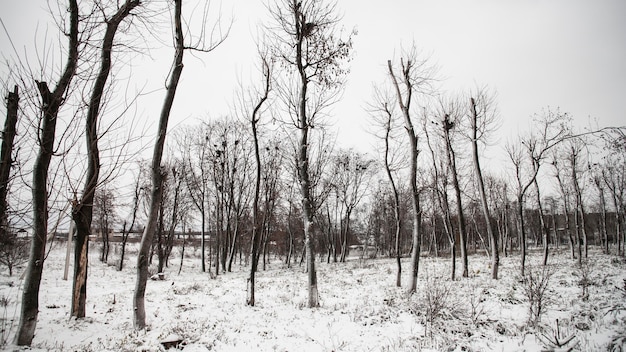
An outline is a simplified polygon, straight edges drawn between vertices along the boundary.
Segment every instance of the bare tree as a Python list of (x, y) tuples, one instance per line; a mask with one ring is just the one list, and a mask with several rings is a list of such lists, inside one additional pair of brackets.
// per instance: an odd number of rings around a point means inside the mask
[(382, 127), (383, 132), (382, 136), (377, 136), (383, 141), (384, 147), (384, 154), (383, 159), (385, 168), (385, 172), (390, 186), (393, 199), (393, 208), (395, 228), (395, 255), (397, 271), (396, 272), (396, 286), (401, 288), (401, 272), (402, 274), (400, 237), (402, 228), (399, 190), (394, 177), (394, 173), (399, 166), (401, 166), (398, 160), (394, 160), (394, 156), (398, 153), (393, 153), (391, 143), (394, 138), (394, 131), (396, 126), (394, 126), (394, 108), (393, 99), (389, 93), (381, 91), (375, 87), (374, 97), (375, 103), (371, 105), (370, 111), (376, 124)]
[(624, 230), (626, 219), (626, 135), (623, 129), (615, 129), (601, 135), (605, 145), (606, 154), (604, 157), (604, 166), (602, 172), (602, 178), (607, 188), (614, 211), (614, 219), (615, 227), (614, 240), (616, 247), (616, 255), (624, 255), (624, 244), (626, 241), (626, 231)]
[(582, 264), (582, 257), (587, 258), (588, 256), (588, 242), (586, 224), (586, 214), (584, 206), (579, 174), (585, 171), (579, 167), (583, 164), (582, 155), (581, 155), (586, 147), (585, 143), (579, 138), (567, 139), (565, 146), (565, 153), (566, 159), (569, 163), (569, 168), (571, 180), (571, 185), (573, 186), (575, 207), (574, 218), (574, 223), (576, 230), (577, 239), (578, 257), (579, 264)]
[[(520, 140), (520, 145), (508, 144), (506, 148), (509, 157), (514, 167), (516, 183), (517, 183), (517, 211), (519, 226), (521, 253), (521, 273), (523, 276), (526, 257), (526, 232), (524, 216), (524, 202), (526, 193), (530, 186), (535, 185), (536, 179), (542, 165), (550, 150), (556, 146), (565, 139), (568, 133), (566, 126), (570, 119), (569, 114), (547, 109), (540, 115), (536, 115), (533, 119), (534, 128), (529, 136)], [(544, 262), (547, 262), (547, 250), (544, 246)], [(527, 173), (524, 177), (525, 169), (527, 169)], [(544, 232), (544, 236), (549, 235)], [(547, 242), (543, 245), (547, 246)]]
[(410, 165), (409, 182), (411, 189), (411, 195), (413, 211), (413, 249), (411, 259), (411, 280), (409, 284), (409, 292), (412, 293), (416, 292), (420, 250), (422, 218), (422, 210), (420, 204), (420, 190), (417, 184), (417, 175), (419, 150), (417, 133), (414, 128), (411, 113), (411, 104), (414, 93), (418, 94), (430, 89), (434, 74), (434, 68), (428, 64), (427, 60), (418, 58), (417, 53), (414, 51), (408, 54), (406, 58), (400, 58), (400, 72), (399, 79), (395, 74), (393, 65), (391, 60), (388, 60), (388, 72), (394, 87), (398, 104), (403, 116), (405, 129), (410, 143)]
[(461, 122), (461, 114), (459, 101), (452, 99), (439, 98), (438, 109), (434, 112), (437, 120), (433, 122), (440, 128), (440, 135), (443, 139), (447, 164), (447, 170), (449, 171), (455, 196), (457, 227), (459, 234), (459, 242), (461, 258), (461, 267), (462, 277), (468, 277), (469, 273), (468, 263), (467, 242), (467, 234), (466, 223), (462, 200), (462, 192), (460, 183), (459, 170), (457, 166), (457, 153), (453, 145), (453, 138), (454, 140), (453, 130), (458, 128)]
[(255, 276), (258, 266), (258, 255), (261, 237), (261, 229), (259, 225), (259, 202), (261, 187), (261, 182), (262, 168), (259, 144), (258, 126), (265, 103), (268, 99), (271, 85), (271, 73), (272, 67), (266, 54), (262, 52), (260, 55), (261, 60), (262, 80), (262, 88), (256, 92), (249, 94), (255, 94), (242, 103), (243, 107), (247, 106), (246, 102), (250, 103), (253, 110), (244, 109), (249, 121), (252, 132), (254, 152), (256, 167), (255, 171), (254, 190), (252, 209), (252, 226), (251, 247), (250, 251), (251, 261), (250, 275), (248, 281), (248, 290), (247, 305), (255, 306)]
[[(606, 194), (605, 183), (603, 182), (602, 175), (603, 170), (601, 168), (598, 164), (593, 164), (593, 169), (591, 179), (595, 187), (598, 194), (598, 198), (601, 215), (601, 238), (603, 247), (603, 251), (605, 254), (609, 254), (609, 246), (607, 224), (607, 217), (608, 219), (607, 209)], [(590, 163), (589, 166), (591, 172), (592, 166)]]
[(122, 271), (124, 263), (126, 250), (126, 246), (128, 239), (129, 235), (134, 228), (141, 199), (141, 193), (146, 189), (141, 186), (141, 179), (139, 173), (134, 183), (133, 193), (132, 208), (131, 214), (130, 221), (126, 220), (123, 223), (122, 229), (121, 248), (118, 270)]
[(485, 142), (488, 133), (493, 127), (496, 111), (494, 96), (489, 94), (485, 89), (480, 89), (473, 93), (470, 99), (470, 116), (472, 151), (472, 158), (476, 175), (476, 179), (481, 202), (481, 206), (486, 225), (490, 243), (492, 264), (492, 279), (498, 279), (499, 258), (498, 245), (498, 236), (493, 230), (491, 223), (491, 215), (486, 194), (482, 170), (480, 163), (478, 148), (478, 142), (481, 141)]
[[(440, 154), (448, 154), (436, 151), (436, 147), (435, 142), (431, 135), (427, 126), (429, 125), (427, 119), (423, 120), (423, 129), (427, 145), (431, 155), (432, 165), (432, 186), (435, 197), (436, 203), (442, 214), (444, 229), (448, 239), (450, 247), (451, 272), (450, 279), (454, 282), (456, 274), (456, 237), (454, 233), (447, 189), (449, 182), (449, 177), (450, 169), (448, 166), (447, 155), (445, 159), (437, 156)], [(435, 212), (433, 209), (433, 217), (435, 217)]]
[(37, 86), (41, 99), (41, 114), (38, 132), (39, 150), (33, 171), (32, 201), (33, 205), (33, 233), (29, 258), (24, 285), (19, 323), (15, 341), (17, 345), (26, 346), (30, 345), (33, 339), (37, 322), (39, 302), (39, 290), (45, 257), (45, 251), (48, 232), (48, 191), (47, 187), (48, 173), (51, 158), (54, 152), (54, 144), (58, 112), (65, 101), (67, 89), (75, 75), (79, 56), (78, 52), (79, 44), (79, 12), (77, 0), (69, 0), (69, 8), (68, 57), (60, 78), (54, 89), (50, 91), (47, 82), (37, 81)]
[(116, 206), (115, 202), (118, 197), (114, 189), (108, 185), (102, 185), (104, 186), (97, 189), (94, 199), (94, 206), (93, 214), (95, 218), (92, 224), (100, 235), (102, 243), (100, 261), (107, 264), (110, 248), (110, 241), (109, 234), (113, 229), (113, 225), (117, 219)]
[(350, 38), (346, 40), (338, 39), (336, 8), (334, 4), (327, 4), (321, 1), (303, 0), (279, 0), (269, 9), (277, 28), (271, 32), (274, 36), (273, 49), (280, 60), (297, 78), (291, 86), (284, 80), (281, 88), (283, 99), (286, 103), (294, 126), (300, 132), (296, 164), (301, 191), (308, 276), (308, 307), (317, 307), (319, 303), (314, 255), (314, 208), (311, 183), (309, 151), (311, 142), (309, 132), (319, 122), (319, 113), (337, 98), (337, 91), (342, 85), (346, 70), (344, 63), (349, 56), (352, 44)]
[(564, 165), (558, 161), (559, 157), (557, 153), (553, 153), (551, 163), (555, 171), (554, 175), (557, 180), (559, 187), (560, 192), (563, 205), (563, 209), (565, 221), (564, 229), (568, 236), (568, 241), (572, 259), (576, 258), (575, 250), (576, 248), (573, 237), (571, 228), (572, 228), (571, 222), (570, 209), (571, 209), (570, 204), (571, 193), (568, 188), (561, 174), (565, 173)]
[(182, 0), (174, 0), (174, 15), (173, 13), (175, 55), (166, 90), (166, 94), (159, 119), (159, 124), (153, 153), (151, 169), (152, 186), (151, 193), (151, 202), (145, 228), (142, 237), (138, 256), (137, 275), (133, 304), (133, 319), (135, 329), (141, 330), (146, 328), (145, 303), (145, 292), (148, 275), (148, 259), (156, 224), (160, 199), (162, 190), (161, 185), (163, 172), (161, 164), (167, 131), (168, 122), (174, 99), (183, 68), (183, 53), (187, 49), (209, 52), (214, 49), (226, 39), (228, 33), (219, 32), (217, 39), (211, 38), (212, 42), (208, 46), (201, 48), (202, 41), (191, 45), (185, 45), (182, 22)]
[(340, 230), (341, 252), (340, 261), (345, 262), (347, 251), (348, 237), (350, 233), (350, 225), (351, 217), (355, 209), (367, 193), (373, 174), (373, 165), (374, 161), (370, 159), (365, 155), (352, 150), (340, 150), (334, 157), (334, 166), (331, 172), (334, 175), (333, 182), (336, 194), (339, 201), (342, 205), (340, 215), (342, 225)]
[(85, 317), (85, 310), (87, 290), (88, 246), (88, 240), (91, 233), (91, 225), (93, 217), (93, 205), (100, 172), (100, 154), (98, 143), (101, 136), (98, 130), (99, 118), (104, 91), (111, 71), (112, 63), (112, 54), (115, 36), (121, 23), (130, 14), (132, 10), (140, 4), (140, 0), (126, 0), (115, 12), (110, 18), (104, 18), (102, 22), (106, 23), (106, 28), (102, 42), (100, 64), (100, 68), (93, 85), (85, 124), (86, 130), (86, 143), (88, 159), (87, 168), (82, 194), (78, 200), (73, 204), (72, 215), (76, 228), (75, 252), (74, 261), (75, 262), (72, 300), (71, 315), (80, 318)]
[(183, 175), (189, 196), (200, 216), (201, 271), (206, 273), (206, 232), (208, 220), (208, 206), (210, 174), (209, 151), (210, 146), (209, 133), (209, 126), (205, 124), (177, 130), (181, 132), (176, 135), (182, 157), (183, 165)]

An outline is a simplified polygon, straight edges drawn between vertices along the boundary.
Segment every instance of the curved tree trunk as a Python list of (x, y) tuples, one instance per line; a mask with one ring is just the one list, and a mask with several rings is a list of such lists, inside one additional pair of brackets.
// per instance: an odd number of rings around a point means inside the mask
[(72, 214), (76, 227), (76, 237), (74, 261), (74, 277), (72, 298), (71, 315), (80, 318), (85, 317), (85, 311), (87, 292), (88, 244), (91, 233), (91, 225), (93, 217), (93, 205), (99, 176), (100, 166), (98, 123), (101, 103), (104, 91), (111, 69), (111, 54), (113, 49), (114, 39), (119, 25), (130, 13), (132, 9), (139, 5), (139, 0), (127, 0), (107, 22), (106, 29), (102, 44), (100, 70), (94, 84), (87, 114), (86, 123), (86, 141), (88, 161), (84, 187), (80, 200), (73, 207)]
[(148, 259), (154, 233), (156, 229), (156, 222), (159, 208), (162, 190), (162, 176), (161, 163), (167, 131), (167, 126), (176, 91), (183, 69), (183, 59), (184, 47), (181, 16), (182, 10), (182, 0), (174, 0), (175, 4), (174, 23), (175, 21), (175, 54), (173, 67), (167, 87), (165, 100), (160, 114), (158, 132), (153, 155), (151, 173), (152, 171), (152, 181), (151, 200), (147, 222), (142, 237), (138, 256), (137, 269), (137, 276), (133, 304), (133, 319), (135, 329), (145, 329), (146, 325), (145, 302), (145, 292), (148, 276)]
[(478, 117), (475, 100), (472, 97), (470, 100), (472, 112), (472, 151), (473, 161), (477, 179), (483, 215), (485, 219), (487, 231), (490, 241), (492, 265), (492, 279), (498, 279), (499, 260), (498, 245), (498, 239), (497, 235), (493, 230), (491, 222), (491, 216), (487, 200), (482, 172), (479, 161), (477, 132), (478, 128)]
[(469, 275), (467, 245), (467, 233), (461, 195), (461, 191), (458, 178), (455, 153), (451, 141), (449, 132), (453, 125), (446, 116), (443, 122), (444, 135), (445, 135), (448, 164), (452, 173), (452, 181), (455, 192), (458, 228), (459, 232), (459, 242), (461, 254), (461, 263), (462, 277), (469, 277)]
[(409, 293), (415, 293), (417, 286), (417, 280), (419, 269), (419, 260), (421, 248), (421, 222), (422, 212), (420, 202), (420, 192), (417, 183), (417, 163), (419, 154), (418, 143), (418, 139), (411, 120), (410, 113), (410, 105), (412, 90), (412, 79), (410, 76), (411, 64), (410, 60), (404, 68), (402, 74), (403, 82), (407, 87), (407, 92), (406, 103), (404, 100), (390, 60), (388, 60), (388, 72), (393, 82), (395, 89), (398, 102), (404, 117), (404, 123), (410, 143), (410, 167), (409, 182), (411, 189), (411, 199), (413, 211), (412, 243), (411, 264), (411, 278), (408, 289)]
[(29, 346), (34, 336), (39, 310), (39, 291), (45, 257), (45, 252), (48, 228), (48, 198), (47, 181), (50, 162), (53, 154), (57, 117), (59, 110), (65, 99), (65, 94), (75, 73), (78, 60), (78, 34), (79, 14), (77, 0), (69, 0), (69, 7), (70, 13), (68, 58), (62, 75), (53, 92), (50, 92), (45, 82), (37, 82), (42, 103), (41, 110), (42, 114), (41, 128), (39, 132), (39, 150), (33, 169), (32, 203), (33, 207), (33, 234), (23, 290), (19, 322), (15, 340), (16, 345)]

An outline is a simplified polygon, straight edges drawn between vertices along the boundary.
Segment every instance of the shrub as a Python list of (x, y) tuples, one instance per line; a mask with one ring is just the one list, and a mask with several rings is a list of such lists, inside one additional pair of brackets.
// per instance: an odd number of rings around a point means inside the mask
[(548, 294), (549, 283), (554, 271), (551, 267), (546, 265), (546, 266), (535, 267), (529, 266), (526, 269), (522, 281), (522, 289), (528, 305), (528, 325), (532, 327), (536, 327), (550, 302)]

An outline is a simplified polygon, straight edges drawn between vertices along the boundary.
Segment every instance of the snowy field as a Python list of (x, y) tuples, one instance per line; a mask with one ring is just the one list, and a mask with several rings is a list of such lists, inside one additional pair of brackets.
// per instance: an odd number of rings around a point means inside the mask
[[(153, 351), (166, 350), (162, 342), (181, 340), (174, 348), (186, 351), (539, 351), (543, 350), (624, 351), (626, 347), (626, 263), (623, 258), (603, 255), (596, 249), (590, 250), (590, 264), (581, 268), (562, 251), (550, 257), (548, 286), (543, 298), (545, 312), (536, 328), (528, 327), (528, 281), (521, 281), (518, 256), (501, 259), (500, 281), (490, 280), (489, 259), (480, 255), (470, 256), (470, 277), (449, 282), (449, 259), (422, 257), (418, 293), (409, 297), (405, 288), (395, 288), (395, 262), (390, 259), (350, 260), (344, 264), (317, 264), (321, 307), (316, 309), (306, 308), (306, 276), (298, 265), (289, 269), (277, 259), (273, 259), (267, 270), (257, 275), (257, 307), (245, 306), (247, 267), (235, 265), (233, 272), (213, 278), (199, 271), (198, 252), (188, 249), (181, 275), (177, 275), (180, 258), (174, 253), (164, 281), (149, 281), (146, 296), (148, 331), (133, 332), (131, 308), (134, 285), (136, 249), (130, 248), (127, 264), (122, 273), (98, 260), (99, 246), (91, 246), (88, 286), (87, 319), (77, 320), (69, 318), (71, 282), (62, 280), (65, 250), (58, 243), (46, 260), (40, 295), (40, 313), (32, 351)], [(12, 339), (19, 315), (23, 268), (19, 268), (12, 278), (3, 267), (0, 276), (1, 339)], [(534, 268), (540, 261), (540, 254), (531, 251), (528, 271), (536, 278), (542, 278), (542, 272)], [(408, 284), (408, 258), (403, 263), (403, 285)], [(111, 258), (118, 258), (112, 250)]]

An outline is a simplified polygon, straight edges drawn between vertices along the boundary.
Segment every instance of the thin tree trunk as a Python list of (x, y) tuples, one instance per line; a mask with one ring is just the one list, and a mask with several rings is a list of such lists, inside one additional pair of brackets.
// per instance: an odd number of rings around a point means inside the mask
[(412, 92), (410, 72), (411, 63), (407, 62), (407, 67), (402, 71), (404, 84), (407, 85), (407, 93), (406, 104), (403, 100), (401, 91), (390, 60), (388, 60), (388, 69), (394, 85), (398, 102), (404, 117), (405, 128), (410, 141), (410, 168), (409, 181), (411, 188), (411, 197), (413, 212), (412, 243), (411, 266), (411, 277), (408, 290), (409, 293), (415, 293), (417, 286), (417, 280), (419, 269), (419, 263), (421, 239), (421, 223), (422, 212), (420, 204), (419, 191), (417, 184), (417, 163), (419, 154), (418, 143), (418, 139), (413, 126), (410, 115), (410, 101)]
[(18, 119), (19, 97), (18, 85), (14, 85), (14, 92), (8, 92), (7, 100), (7, 113), (2, 136), (2, 140), (0, 152), (0, 241), (8, 240), (9, 236), (8, 207), (7, 198), (10, 179), (10, 174), (13, 163), (13, 158), (14, 140), (16, 133), (16, 127)]
[(524, 277), (525, 272), (526, 252), (526, 241), (525, 225), (523, 209), (523, 195), (518, 193), (517, 202), (517, 213), (519, 224), (519, 234), (520, 244), (519, 244), (521, 252), (521, 277)]
[(448, 164), (452, 173), (452, 181), (455, 192), (456, 201), (457, 217), (459, 236), (461, 255), (462, 273), (462, 277), (469, 277), (469, 275), (467, 245), (467, 233), (461, 195), (461, 191), (458, 179), (455, 152), (453, 150), (449, 132), (453, 125), (448, 119), (447, 115), (443, 121), (443, 127), (446, 143), (446, 147), (448, 162)]
[(176, 91), (182, 72), (184, 47), (181, 16), (182, 9), (182, 0), (174, 0), (175, 4), (175, 12), (174, 16), (175, 28), (175, 41), (176, 43), (174, 63), (169, 82), (167, 87), (165, 99), (160, 116), (158, 132), (152, 162), (152, 179), (151, 202), (146, 227), (143, 233), (138, 256), (137, 271), (137, 278), (135, 287), (133, 308), (134, 325), (135, 329), (142, 330), (146, 328), (145, 299), (145, 292), (148, 275), (148, 257), (155, 229), (162, 189), (162, 176), (161, 163), (167, 131), (167, 126)]
[(492, 279), (498, 279), (499, 258), (498, 247), (498, 239), (497, 234), (493, 231), (491, 223), (491, 216), (487, 200), (481, 167), (480, 166), (478, 151), (478, 140), (477, 136), (478, 124), (478, 116), (476, 108), (476, 104), (474, 98), (470, 99), (472, 111), (472, 149), (473, 161), (477, 179), (483, 215), (485, 219), (488, 234), (490, 241), (492, 265)]
[(548, 262), (549, 250), (549, 231), (548, 226), (545, 220), (544, 215), (543, 208), (541, 200), (539, 186), (535, 177), (534, 183), (536, 194), (536, 200), (538, 205), (538, 209), (541, 231), (542, 231), (543, 253), (543, 265), (546, 266)]
[(186, 237), (183, 229), (183, 239), (181, 251), (180, 265), (179, 266), (178, 275), (180, 275), (183, 266), (185, 249), (186, 241)]
[(68, 280), (70, 262), (71, 252), (73, 239), (75, 230), (75, 226), (73, 220), (70, 221), (70, 226), (67, 239), (66, 248), (66, 256), (65, 260), (64, 271), (63, 280)]
[[(577, 173), (577, 152), (572, 149), (572, 156), (571, 154), (570, 159), (572, 170), (571, 177), (574, 188), (576, 204), (575, 216), (576, 229), (577, 227), (578, 243), (579, 263), (582, 263), (582, 254), (586, 259), (588, 254), (588, 249), (586, 227), (585, 214), (582, 196), (582, 192), (579, 185)], [(580, 216), (580, 223), (578, 222)]]
[(568, 236), (568, 241), (572, 259), (576, 259), (574, 238), (573, 237), (571, 227), (571, 222), (569, 204), (567, 197), (567, 194), (564, 183), (562, 179), (559, 174), (559, 170), (558, 169), (555, 176), (557, 179), (563, 201), (563, 206), (565, 221), (565, 230)]

